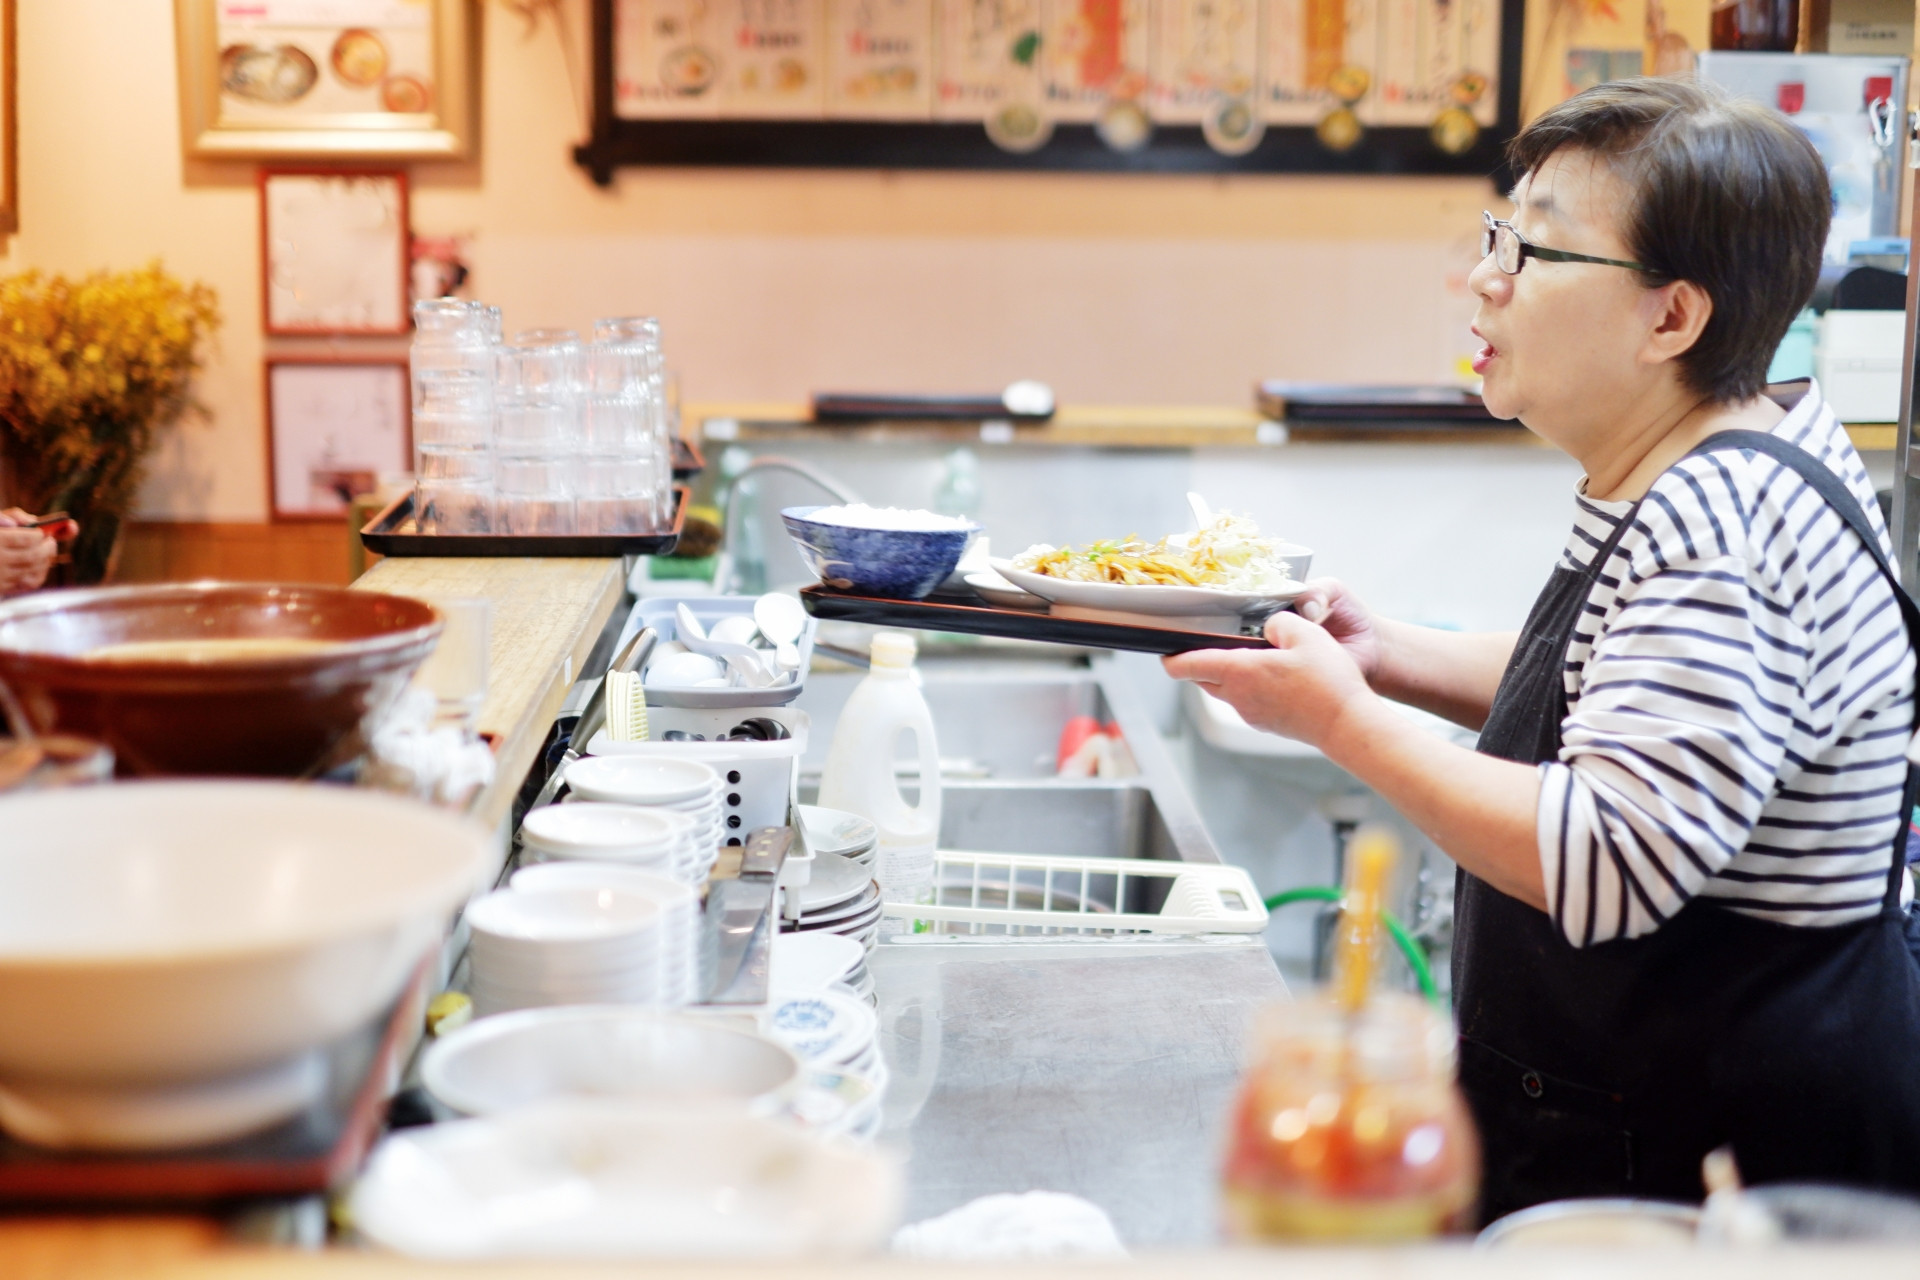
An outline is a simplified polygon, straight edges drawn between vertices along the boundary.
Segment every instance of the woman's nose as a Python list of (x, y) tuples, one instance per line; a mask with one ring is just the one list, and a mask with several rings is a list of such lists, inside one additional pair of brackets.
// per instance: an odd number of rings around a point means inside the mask
[(1467, 282), (1470, 290), (1476, 295), (1490, 302), (1503, 302), (1510, 296), (1513, 277), (1499, 269), (1492, 254), (1486, 254), (1468, 275)]

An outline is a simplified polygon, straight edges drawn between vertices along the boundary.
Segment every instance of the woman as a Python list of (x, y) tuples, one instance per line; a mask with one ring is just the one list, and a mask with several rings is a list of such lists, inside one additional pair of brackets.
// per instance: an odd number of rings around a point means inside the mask
[(17, 508), (0, 511), (0, 597), (35, 590), (42, 587), (58, 551), (54, 528), (32, 526), (35, 517)]
[[(1576, 1194), (1699, 1198), (1702, 1155), (1729, 1143), (1747, 1180), (1817, 1179), (1920, 1190), (1920, 970), (1907, 951), (1906, 750), (1915, 719), (1913, 615), (1883, 562), (1889, 547), (1861, 461), (1815, 387), (1781, 404), (1762, 393), (1768, 357), (1814, 287), (1830, 214), (1821, 160), (1783, 118), (1695, 83), (1646, 79), (1599, 86), (1538, 117), (1515, 142), (1511, 222), (1485, 217), (1484, 259), (1472, 274), (1485, 402), (1575, 457), (1585, 472), (1565, 553), (1519, 636), (1446, 634), (1373, 617), (1337, 582), (1320, 582), (1267, 628), (1273, 650), (1208, 651), (1167, 659), (1170, 674), (1204, 683), (1256, 725), (1309, 742), (1382, 794), (1461, 864), (1453, 964), (1462, 1084), (1483, 1134), (1485, 1215)], [(1478, 753), (1432, 739), (1384, 704), (1391, 697), (1482, 729)]]

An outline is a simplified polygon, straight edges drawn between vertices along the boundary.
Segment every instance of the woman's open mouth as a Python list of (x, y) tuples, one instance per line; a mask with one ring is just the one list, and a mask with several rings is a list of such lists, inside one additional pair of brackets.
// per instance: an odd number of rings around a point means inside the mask
[[(1483, 376), (1487, 368), (1500, 352), (1488, 341), (1473, 357), (1471, 363), (1473, 371), (1476, 375)], [(1476, 332), (1475, 337), (1481, 336)]]

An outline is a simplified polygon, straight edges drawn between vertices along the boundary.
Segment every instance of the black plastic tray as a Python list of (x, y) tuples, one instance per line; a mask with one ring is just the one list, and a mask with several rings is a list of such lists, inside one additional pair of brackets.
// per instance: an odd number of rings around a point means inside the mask
[(669, 531), (651, 534), (535, 535), (440, 535), (419, 533), (413, 526), (413, 494), (411, 489), (373, 518), (359, 533), (367, 550), (389, 557), (511, 557), (606, 558), (633, 554), (664, 555), (673, 553), (682, 532), (690, 495), (687, 485), (676, 485), (674, 519)]
[(688, 481), (705, 469), (705, 459), (697, 444), (683, 437), (675, 436), (673, 443), (673, 450), (671, 470), (674, 481)]
[(12, 1207), (198, 1206), (226, 1203), (253, 1197), (282, 1197), (318, 1193), (338, 1186), (356, 1173), (384, 1124), (391, 1085), (417, 1040), (435, 957), (421, 963), (400, 999), (383, 1018), (328, 1050), (326, 1092), (308, 1110), (268, 1130), (213, 1145), (175, 1150), (118, 1153), (50, 1150), (0, 1136), (0, 1202)]
[(1267, 648), (1265, 638), (1161, 627), (1053, 617), (1049, 613), (992, 606), (977, 597), (941, 596), (918, 601), (854, 595), (815, 585), (801, 589), (800, 598), (808, 612), (823, 620), (841, 620), (904, 628), (974, 634), (1094, 648), (1171, 654), (1209, 648)]

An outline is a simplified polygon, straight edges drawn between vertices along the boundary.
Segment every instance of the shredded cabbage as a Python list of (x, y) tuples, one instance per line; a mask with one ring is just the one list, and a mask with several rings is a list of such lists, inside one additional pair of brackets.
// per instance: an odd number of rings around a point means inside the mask
[(1294, 582), (1281, 555), (1283, 540), (1261, 536), (1253, 519), (1223, 511), (1204, 529), (1196, 533), (1168, 536), (1151, 545), (1134, 535), (1077, 549), (1038, 544), (1012, 560), (1015, 568), (1071, 581), (1133, 585), (1195, 586), (1251, 594), (1281, 591)]

